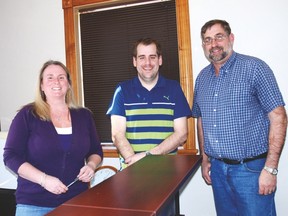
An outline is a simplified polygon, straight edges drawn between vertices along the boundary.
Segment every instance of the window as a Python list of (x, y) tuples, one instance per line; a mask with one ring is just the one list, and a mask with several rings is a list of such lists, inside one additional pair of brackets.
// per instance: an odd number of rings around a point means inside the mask
[[(90, 27), (91, 37), (89, 37), (89, 32), (84, 36), (84, 25), (88, 25), (85, 29), (89, 31), (89, 25), (94, 25), (91, 17), (96, 16), (102, 16), (104, 27), (106, 22), (108, 27), (109, 23), (113, 17), (129, 13), (130, 19), (135, 19), (136, 17), (132, 15), (132, 11), (136, 11), (137, 14), (147, 8), (147, 10), (144, 14), (152, 10), (157, 10), (157, 7), (162, 6), (166, 7), (170, 6), (174, 6), (174, 15), (169, 14), (175, 20), (177, 29), (173, 30), (175, 34), (174, 39), (171, 39), (171, 49), (173, 49), (173, 43), (176, 51), (173, 55), (180, 60), (174, 65), (167, 64), (171, 60), (165, 60), (165, 53), (163, 53), (164, 60), (164, 64), (171, 66), (171, 70), (162, 70), (165, 71), (174, 71), (170, 75), (164, 74), (165, 77), (176, 79), (180, 78), (180, 83), (187, 98), (190, 105), (192, 104), (192, 91), (193, 84), (191, 55), (190, 34), (188, 6), (188, 0), (184, 0), (168, 1), (167, 3), (143, 4), (118, 10), (107, 11), (106, 8), (110, 7), (121, 6), (125, 4), (138, 3), (144, 1), (133, 1), (93, 0), (79, 1), (63, 0), (64, 15), (65, 21), (66, 62), (67, 66), (70, 70), (75, 93), (78, 101), (83, 101), (83, 94), (85, 99), (85, 105), (97, 100), (97, 97), (102, 94), (105, 89), (100, 89), (96, 98), (90, 95), (89, 84), (94, 82), (89, 75), (89, 68), (100, 67), (92, 64), (86, 64), (94, 60), (89, 60), (89, 55), (85, 56), (85, 52), (82, 53), (80, 49), (80, 43), (83, 49), (92, 45), (88, 45), (91, 41), (85, 41), (94, 37)], [(110, 133), (110, 122), (105, 115), (105, 113), (115, 88), (118, 82), (135, 76), (136, 72), (133, 74), (126, 74), (127, 78), (119, 78), (114, 74), (110, 76), (116, 78), (111, 80), (110, 94), (107, 98), (109, 100), (104, 102), (104, 114), (102, 110), (94, 116), (102, 115), (101, 121), (109, 123), (109, 128), (104, 128), (106, 134), (102, 133), (101, 141), (109, 141)], [(197, 153), (195, 146), (194, 121), (191, 117), (188, 124), (189, 130), (189, 136), (187, 141), (183, 148), (178, 152), (185, 154), (193, 154)], [(131, 49), (128, 48), (126, 56), (127, 71), (133, 72)], [(104, 154), (106, 157), (117, 156), (116, 150), (109, 148), (104, 145)], [(133, 32), (129, 37), (133, 42), (144, 35), (139, 29)], [(107, 47), (107, 41), (102, 38), (99, 44), (95, 44), (96, 47), (102, 45)], [(169, 47), (165, 42), (165, 44), (156, 36), (150, 35), (160, 41), (165, 52), (165, 48)], [(87, 11), (93, 11), (101, 9), (101, 13), (87, 14), (86, 16)], [(125, 43), (117, 44), (129, 47), (129, 40), (125, 39)], [(110, 55), (114, 52), (108, 46), (106, 50)], [(80, 72), (83, 69), (88, 74), (83, 73), (83, 78)], [(86, 101), (87, 98), (91, 98), (95, 100)], [(113, 16), (106, 15), (113, 12)], [(114, 67), (109, 71), (116, 71)], [(178, 72), (175, 77), (175, 68)], [(83, 62), (81, 55), (83, 53)], [(100, 66), (104, 65), (103, 61)], [(93, 33), (97, 34), (97, 30)], [(178, 47), (174, 45), (178, 43)], [(102, 102), (103, 98), (99, 98)], [(174, 35), (171, 32), (171, 37)], [(103, 77), (102, 80), (107, 78)]]
[(165, 77), (179, 81), (179, 70), (176, 21), (175, 6), (175, 0), (170, 1), (154, 1), (149, 4), (134, 4), (124, 7), (114, 7), (103, 10), (85, 10), (81, 12), (79, 16), (80, 32), (81, 37), (80, 40), (81, 44), (80, 49), (82, 66), (83, 90), (83, 97), (84, 105), (90, 109), (94, 114), (97, 129), (102, 143), (112, 143), (111, 136), (111, 127), (109, 117), (105, 115), (117, 84), (122, 81), (134, 78), (137, 73), (132, 63), (132, 46), (135, 41), (142, 37), (150, 37), (155, 38), (161, 43), (163, 51), (163, 59), (164, 63), (160, 70), (160, 74), (164, 75)]

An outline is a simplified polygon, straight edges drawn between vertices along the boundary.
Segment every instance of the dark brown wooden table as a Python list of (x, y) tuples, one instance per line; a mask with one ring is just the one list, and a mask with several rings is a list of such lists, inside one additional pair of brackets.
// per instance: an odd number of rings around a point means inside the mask
[(50, 216), (61, 216), (65, 215), (74, 216), (90, 216), (94, 215), (101, 216), (101, 215), (108, 216), (112, 215), (115, 216), (147, 216), (158, 215), (170, 204), (172, 200), (176, 198), (176, 209), (179, 214), (179, 190), (195, 172), (201, 164), (202, 157), (197, 155), (193, 156), (189, 155), (177, 155), (153, 156), (146, 156), (146, 157), (113, 176), (101, 183), (66, 202), (48, 214)]
[(155, 216), (155, 213), (135, 210), (131, 209), (132, 210), (126, 209), (116, 209), (92, 207), (78, 206), (62, 205), (58, 207), (58, 208), (51, 212), (46, 215), (61, 216), (71, 216), (69, 215), (76, 216)]

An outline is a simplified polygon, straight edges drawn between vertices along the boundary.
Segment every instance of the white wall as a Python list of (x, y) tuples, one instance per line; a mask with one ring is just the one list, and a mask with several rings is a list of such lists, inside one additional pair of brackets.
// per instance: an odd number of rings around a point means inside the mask
[(61, 0), (38, 0), (16, 1), (0, 0), (1, 9), (0, 18), (0, 72), (0, 117), (2, 130), (6, 129), (14, 116), (16, 111), (23, 105), (33, 100), (38, 76), (41, 67), (44, 62), (50, 59), (60, 60), (65, 63), (64, 27), (64, 21)]
[[(64, 26), (62, 6), (62, 0), (30, 0), (13, 2), (15, 1), (0, 0), (1, 5), (0, 22), (1, 29), (0, 44), (0, 115), (2, 126), (6, 128), (20, 106), (33, 100), (38, 72), (42, 64), (49, 59), (55, 59), (65, 62)], [(218, 18), (227, 20), (230, 24), (235, 37), (234, 49), (238, 52), (256, 56), (266, 61), (274, 71), (285, 101), (287, 103), (288, 92), (287, 85), (288, 75), (287, 52), (288, 46), (285, 40), (288, 33), (286, 21), (288, 20), (287, 5), (286, 0), (271, 1), (267, 0), (220, 0), (216, 1), (210, 0), (189, 0), (194, 80), (202, 68), (208, 64), (202, 52), (200, 36), (200, 29), (205, 22), (211, 19)], [(201, 177), (200, 170), (198, 171), (181, 193), (181, 212), (187, 216), (195, 215), (200, 216), (211, 216), (215, 214), (211, 187), (206, 185)], [(288, 174), (287, 170), (288, 158), (288, 147), (285, 146), (279, 166), (278, 189), (276, 196), (277, 208), (279, 216), (287, 215), (288, 209), (286, 204), (288, 188)], [(118, 163), (114, 160), (107, 159), (104, 163)]]

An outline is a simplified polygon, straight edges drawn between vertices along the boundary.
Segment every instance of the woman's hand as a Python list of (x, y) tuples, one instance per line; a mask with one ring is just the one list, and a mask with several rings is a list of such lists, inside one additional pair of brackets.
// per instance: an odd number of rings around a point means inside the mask
[(95, 171), (94, 172), (94, 167), (92, 168), (93, 167), (88, 164), (87, 164), (81, 168), (80, 171), (80, 172), (77, 177), (78, 177), (80, 181), (84, 182), (88, 182), (93, 178)]
[(58, 194), (66, 193), (68, 189), (67, 186), (62, 183), (58, 178), (48, 175), (44, 174), (46, 175), (43, 178), (42, 187), (43, 187), (48, 191), (54, 194), (60, 195)]

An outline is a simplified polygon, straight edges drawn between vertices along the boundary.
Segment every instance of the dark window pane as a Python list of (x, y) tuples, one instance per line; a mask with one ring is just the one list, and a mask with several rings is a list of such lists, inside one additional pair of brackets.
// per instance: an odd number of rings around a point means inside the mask
[(82, 48), (81, 52), (82, 58), (84, 97), (85, 106), (92, 110), (94, 114), (96, 125), (102, 142), (111, 142), (111, 130), (110, 119), (106, 116), (106, 112), (117, 84), (122, 81), (133, 78), (137, 73), (133, 66), (132, 55), (132, 44), (140, 38), (149, 37), (156, 39), (161, 43), (163, 51), (163, 65), (159, 72), (164, 76), (171, 79), (179, 80), (179, 71), (178, 48), (176, 18), (175, 1), (168, 1), (166, 2), (154, 3), (150, 4), (90, 13), (84, 13), (80, 15), (81, 44)]

